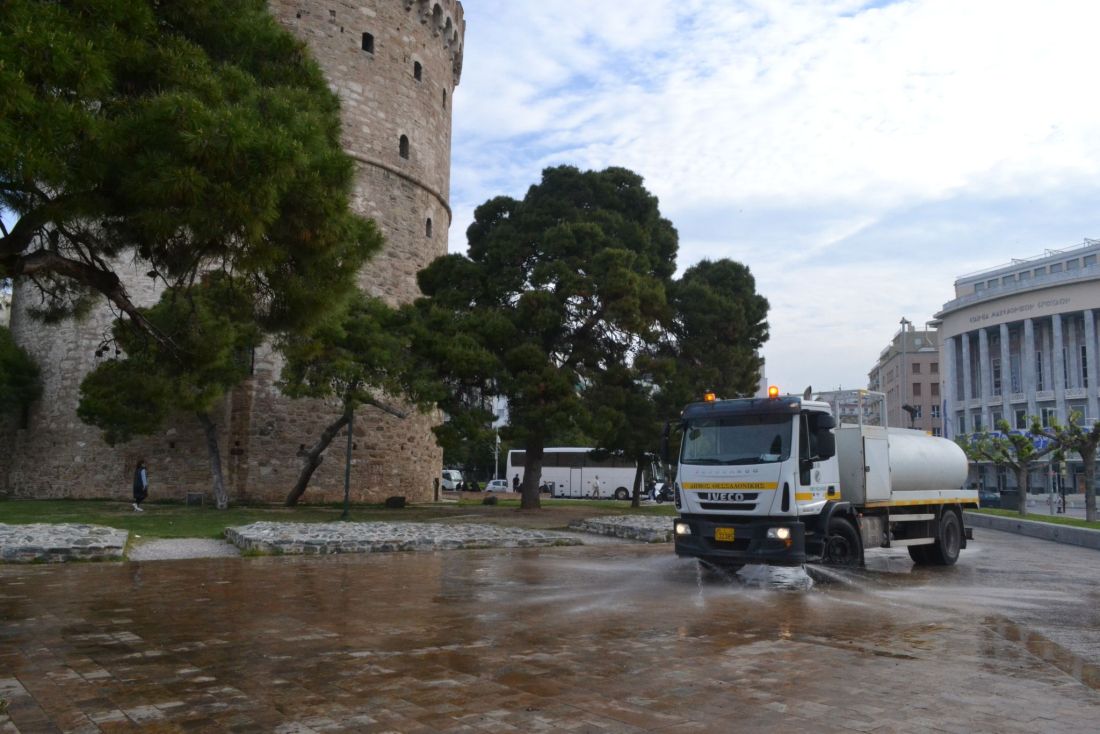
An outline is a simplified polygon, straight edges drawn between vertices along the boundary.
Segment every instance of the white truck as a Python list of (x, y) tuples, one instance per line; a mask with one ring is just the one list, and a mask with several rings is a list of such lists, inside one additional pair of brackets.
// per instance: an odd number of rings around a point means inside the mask
[[(970, 534), (962, 520), (962, 508), (978, 506), (978, 491), (963, 488), (967, 474), (966, 454), (953, 442), (914, 430), (885, 427), (885, 395), (861, 390), (800, 397), (782, 396), (771, 386), (768, 398), (717, 400), (709, 392), (704, 401), (686, 406), (678, 423), (682, 436), (673, 497), (680, 514), (674, 522), (675, 552), (680, 556), (697, 558), (709, 564), (733, 570), (749, 563), (783, 565), (822, 562), (837, 565), (863, 565), (865, 548), (906, 547), (914, 563), (925, 565), (954, 565)], [(671, 423), (666, 429), (663, 450), (667, 464)]]

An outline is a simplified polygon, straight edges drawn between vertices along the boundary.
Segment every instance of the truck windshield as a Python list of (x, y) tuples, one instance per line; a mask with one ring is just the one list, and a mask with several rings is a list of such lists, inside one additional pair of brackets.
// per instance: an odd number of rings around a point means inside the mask
[(682, 464), (719, 465), (773, 463), (789, 459), (792, 431), (792, 416), (780, 414), (764, 414), (760, 415), (739, 415), (716, 418), (703, 418), (691, 420), (686, 428), (682, 445), (681, 460)]

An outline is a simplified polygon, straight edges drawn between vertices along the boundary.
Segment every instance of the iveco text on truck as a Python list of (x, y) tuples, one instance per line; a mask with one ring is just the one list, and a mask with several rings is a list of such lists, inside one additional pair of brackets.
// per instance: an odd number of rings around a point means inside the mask
[[(745, 564), (795, 565), (817, 561), (839, 565), (862, 565), (865, 548), (905, 547), (917, 565), (954, 565), (969, 533), (962, 521), (962, 508), (978, 506), (978, 491), (963, 489), (968, 469), (965, 454), (954, 442), (914, 430), (885, 427), (885, 395), (861, 390), (800, 397), (782, 396), (771, 386), (768, 398), (718, 400), (712, 395), (683, 409), (679, 426), (682, 436), (675, 480), (675, 503), (680, 513), (674, 524), (676, 554), (734, 570)], [(665, 456), (670, 446), (666, 429)]]

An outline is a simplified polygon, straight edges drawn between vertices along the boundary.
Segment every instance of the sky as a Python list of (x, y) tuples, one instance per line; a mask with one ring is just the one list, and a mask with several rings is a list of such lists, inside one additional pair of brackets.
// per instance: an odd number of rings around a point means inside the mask
[(1100, 237), (1100, 96), (1096, 92), (1095, 28), (1100, 27), (1100, 4), (1051, 0), (912, 0), (908, 2), (684, 0), (634, 0), (628, 4), (577, 0), (463, 0), (466, 22), (462, 79), (454, 96), (450, 250), (463, 253), (474, 207), (496, 195), (523, 196), (545, 167), (568, 163), (588, 170), (620, 165), (640, 173), (679, 233), (679, 271), (703, 259), (732, 258), (748, 265), (769, 305), (770, 338), (763, 348), (768, 381), (786, 391), (865, 387), (868, 372), (905, 317), (920, 328), (951, 299), (957, 277)]

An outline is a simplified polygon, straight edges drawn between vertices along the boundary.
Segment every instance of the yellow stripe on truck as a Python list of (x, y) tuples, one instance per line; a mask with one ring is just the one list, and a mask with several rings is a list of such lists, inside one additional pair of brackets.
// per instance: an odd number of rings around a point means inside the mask
[(685, 490), (691, 491), (708, 490), (773, 490), (777, 489), (777, 483), (752, 482), (685, 482), (680, 486)]
[(803, 501), (810, 501), (814, 499), (813, 493), (795, 493), (796, 501), (802, 502)]

